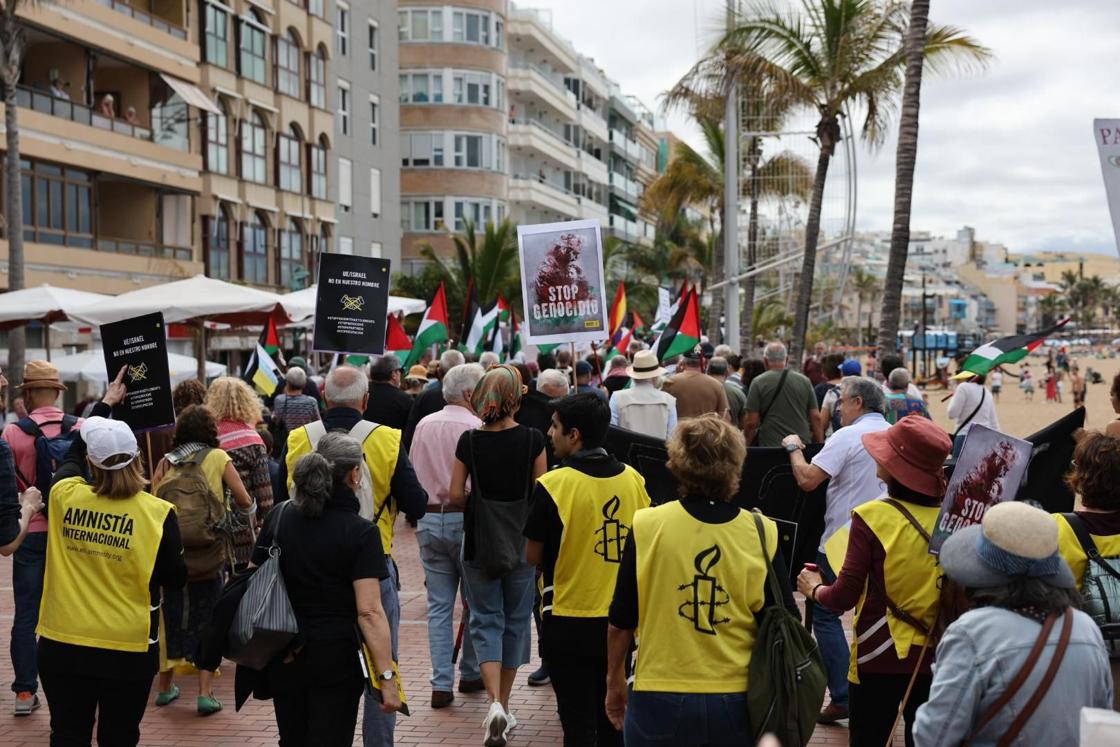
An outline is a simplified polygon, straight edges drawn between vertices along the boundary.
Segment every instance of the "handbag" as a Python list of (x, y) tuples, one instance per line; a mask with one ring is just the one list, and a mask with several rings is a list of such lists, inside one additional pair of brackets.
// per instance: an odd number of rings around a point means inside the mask
[(285, 650), (299, 632), (298, 623), (287, 592), (280, 566), (281, 549), (278, 539), (284, 516), (290, 501), (279, 506), (268, 558), (255, 572), (249, 581), (236, 613), (230, 632), (228, 658), (238, 664), (256, 670), (261, 670)]
[(470, 563), (481, 568), (492, 578), (498, 578), (517, 568), (522, 561), (524, 542), (523, 532), (529, 513), (529, 491), (531, 487), (533, 468), (531, 441), (529, 446), (530, 456), (526, 476), (526, 484), (521, 496), (514, 500), (495, 500), (486, 498), (483, 494), (475, 463), (474, 448), (474, 431), (467, 436), (470, 450), (472, 489), (470, 499), (472, 515), (472, 536), (474, 544), (474, 556)]

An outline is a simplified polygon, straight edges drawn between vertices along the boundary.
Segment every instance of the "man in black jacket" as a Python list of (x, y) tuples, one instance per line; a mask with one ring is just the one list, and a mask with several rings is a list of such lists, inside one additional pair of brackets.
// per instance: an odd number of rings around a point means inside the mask
[(364, 413), (364, 419), (377, 424), (384, 425), (403, 431), (406, 425), (414, 399), (400, 388), (401, 374), (401, 364), (398, 356), (387, 354), (379, 357), (371, 362), (369, 372), (370, 381), (369, 388), (369, 400)]

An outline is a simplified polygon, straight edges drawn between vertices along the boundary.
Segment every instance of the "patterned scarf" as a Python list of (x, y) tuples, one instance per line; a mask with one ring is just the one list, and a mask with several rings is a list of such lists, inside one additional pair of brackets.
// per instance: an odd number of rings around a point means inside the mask
[(488, 424), (513, 414), (520, 403), (524, 388), (520, 373), (517, 368), (507, 364), (491, 368), (484, 376), (474, 390), (471, 403), (478, 417)]

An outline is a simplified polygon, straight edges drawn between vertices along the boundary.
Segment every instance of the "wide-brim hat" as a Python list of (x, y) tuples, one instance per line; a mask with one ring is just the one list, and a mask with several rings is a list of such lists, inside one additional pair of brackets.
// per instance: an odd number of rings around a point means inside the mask
[(654, 351), (650, 350), (643, 350), (637, 352), (634, 357), (633, 362), (626, 370), (627, 375), (634, 380), (641, 380), (657, 378), (666, 374), (667, 372), (660, 364)]
[(406, 379), (411, 379), (427, 381), (428, 379), (428, 371), (426, 366), (418, 364), (410, 367), (406, 375)]
[(1019, 579), (1034, 578), (1057, 588), (1072, 589), (1077, 586), (1071, 569), (1058, 551), (1058, 527), (1054, 517), (1042, 510), (1019, 501), (1005, 501), (988, 509), (981, 523), (958, 530), (945, 541), (939, 553), (939, 563), (950, 578), (968, 588), (981, 589), (1001, 587)]
[(939, 496), (944, 494), (947, 482), (944, 473), (944, 463), (952, 448), (952, 442), (944, 430), (927, 418), (915, 415), (902, 418), (890, 428), (862, 435), (861, 440), (869, 455), (902, 485), (924, 495)]
[(59, 391), (65, 391), (67, 387), (62, 382), (58, 368), (53, 364), (47, 361), (37, 360), (27, 361), (24, 369), (23, 380), (19, 388), (22, 392), (34, 389), (53, 389)]

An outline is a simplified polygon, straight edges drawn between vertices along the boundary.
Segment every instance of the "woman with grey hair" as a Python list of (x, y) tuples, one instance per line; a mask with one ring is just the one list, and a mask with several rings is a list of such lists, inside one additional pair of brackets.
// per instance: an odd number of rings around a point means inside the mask
[(276, 396), (273, 403), (270, 429), (274, 444), (274, 456), (278, 455), (281, 447), (286, 441), (288, 432), (320, 419), (319, 401), (303, 392), (307, 382), (307, 373), (299, 366), (291, 366), (285, 374), (285, 388), (283, 393)]
[(253, 556), (253, 566), (264, 563), (274, 542), (280, 549), (280, 567), (299, 626), (301, 646), (269, 664), (264, 673), (272, 694), (281, 745), (351, 746), (365, 677), (359, 662), (359, 644), (364, 642), (371, 650), (383, 696), (382, 711), (389, 714), (401, 708), (392, 658), (389, 626), (380, 599), (380, 580), (389, 576), (378, 527), (358, 516), (359, 504), (355, 491), (361, 480), (362, 448), (357, 441), (344, 433), (328, 433), (319, 441), (316, 451), (301, 458), (293, 468), (293, 499), (270, 512)]

